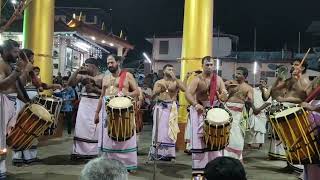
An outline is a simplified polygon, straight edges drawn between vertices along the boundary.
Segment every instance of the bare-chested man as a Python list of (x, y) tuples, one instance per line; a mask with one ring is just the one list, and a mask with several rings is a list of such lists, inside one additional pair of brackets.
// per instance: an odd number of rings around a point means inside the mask
[[(317, 128), (318, 130), (320, 126), (320, 96), (319, 94), (315, 96), (310, 103), (303, 102), (301, 105), (303, 107), (310, 111), (311, 111), (314, 122), (314, 124), (312, 124), (312, 128)], [(309, 164), (304, 166), (305, 170), (304, 171), (304, 180), (316, 180), (320, 179), (320, 164)], [(320, 87), (320, 73), (318, 73), (318, 77), (315, 78), (311, 83), (311, 84), (308, 89), (308, 95), (309, 97), (310, 93)], [(320, 60), (318, 60), (318, 69), (320, 69)], [(316, 132), (319, 136), (320, 132), (319, 129), (318, 131)]]
[[(267, 114), (274, 112), (279, 111), (279, 108), (282, 108), (277, 100), (281, 97), (284, 97), (286, 92), (287, 92), (287, 88), (284, 86), (286, 78), (287, 78), (288, 71), (286, 67), (284, 66), (278, 66), (277, 70), (276, 71), (276, 75), (277, 79), (276, 80), (271, 87), (267, 87), (267, 85), (261, 86), (260, 87), (262, 93), (262, 97), (265, 101), (271, 98), (271, 102), (272, 102), (271, 106), (268, 110)], [(268, 156), (270, 160), (286, 160), (285, 151), (283, 145), (280, 140), (270, 123), (268, 125), (268, 130), (271, 134), (271, 137), (269, 149)]]
[(71, 157), (73, 159), (77, 159), (90, 158), (94, 157), (98, 155), (98, 135), (96, 132), (95, 134), (96, 126), (94, 123), (94, 117), (96, 108), (98, 104), (101, 91), (102, 81), (103, 75), (99, 74), (98, 63), (98, 59), (90, 58), (85, 61), (85, 67), (82, 67), (72, 74), (69, 79), (68, 86), (74, 86), (79, 83), (80, 83), (84, 86), (80, 94), (81, 98), (77, 115), (74, 136), (73, 151)]
[[(279, 102), (288, 108), (294, 106), (303, 102), (307, 97), (307, 92), (309, 85), (310, 87), (310, 82), (308, 76), (304, 75), (307, 69), (307, 64), (306, 60), (301, 66), (301, 60), (295, 60), (292, 64), (291, 71), (290, 69), (291, 75), (291, 77), (287, 79), (283, 82), (284, 81), (279, 81), (273, 88), (270, 92), (275, 92), (279, 91), (281, 95), (284, 92), (283, 96), (279, 96), (275, 99)], [(293, 169), (298, 171), (302, 171), (304, 166), (300, 165), (294, 165), (290, 163), (288, 165)]]
[[(151, 147), (151, 151), (154, 156), (159, 159), (165, 161), (174, 161), (176, 156), (175, 149), (175, 144), (177, 140), (177, 135), (180, 131), (178, 125), (178, 114), (177, 99), (179, 91), (180, 90), (184, 92), (185, 90), (185, 86), (182, 81), (176, 78), (174, 71), (174, 66), (168, 64), (163, 67), (164, 78), (156, 82), (154, 86), (153, 93), (153, 98), (156, 99), (156, 104), (154, 108), (153, 121), (153, 144), (158, 146), (157, 156), (154, 151), (154, 147)], [(157, 114), (159, 115), (157, 118)]]
[[(105, 103), (105, 99), (107, 99), (111, 96), (116, 96), (114, 95), (123, 96), (129, 96), (135, 98), (139, 95), (139, 91), (137, 87), (137, 84), (132, 74), (120, 69), (121, 62), (122, 58), (118, 56), (114, 55), (109, 55), (107, 59), (107, 66), (111, 74), (106, 75), (103, 79), (102, 92), (100, 97), (98, 106), (96, 106), (95, 123), (99, 125), (98, 131), (100, 132), (99, 138), (99, 148), (104, 154), (107, 158), (111, 159), (115, 159), (120, 161), (126, 166), (127, 170), (131, 172), (135, 172), (137, 168), (137, 151), (136, 132), (134, 128), (134, 135), (129, 139), (125, 141), (116, 141), (110, 137), (107, 132), (108, 131), (106, 127), (108, 123), (108, 118), (105, 110), (103, 107)], [(102, 107), (102, 115), (103, 119), (99, 116)], [(99, 123), (99, 119), (101, 119), (102, 123)], [(106, 117), (107, 121), (104, 122)]]
[(203, 130), (204, 116), (205, 108), (208, 108), (219, 105), (219, 101), (225, 101), (227, 98), (227, 92), (222, 78), (214, 73), (216, 61), (209, 56), (207, 56), (202, 59), (203, 72), (195, 77), (190, 83), (187, 88), (186, 95), (187, 100), (191, 105), (190, 109), (191, 133), (191, 141), (192, 163), (193, 175), (202, 174), (205, 167), (208, 162), (212, 160), (221, 155), (220, 151), (208, 151), (206, 146), (203, 140)]
[[(42, 83), (34, 71), (30, 71), (26, 79), (21, 79), (21, 85), (23, 85), (25, 89), (29, 99), (31, 100), (37, 96), (38, 95), (38, 91), (41, 91), (51, 89), (61, 89), (61, 85), (57, 84), (50, 84)], [(14, 149), (12, 155), (12, 162), (14, 166), (21, 166), (24, 164), (31, 164), (40, 160), (37, 157), (37, 146), (38, 142), (34, 141), (32, 146), (28, 149)], [(29, 63), (34, 64), (34, 53), (29, 49), (22, 49), (20, 52), (20, 58), (24, 60), (25, 63)], [(19, 98), (18, 98), (16, 102), (16, 112), (19, 113), (25, 105), (24, 101)], [(11, 124), (15, 124), (17, 122), (13, 122), (18, 119), (13, 119)], [(32, 68), (35, 69), (35, 67)]]
[[(17, 61), (19, 54), (19, 45), (16, 41), (10, 40), (5, 40), (1, 48), (0, 71), (0, 178), (1, 180), (6, 178), (6, 169), (5, 162), (7, 150), (6, 147), (6, 139), (7, 131), (12, 127), (8, 127), (8, 122), (12, 119), (14, 119), (15, 113), (16, 111), (15, 107), (15, 103), (17, 95), (17, 92), (21, 92), (21, 87), (17, 87), (16, 83), (19, 78), (24, 78), (32, 69), (32, 64), (21, 61)], [(18, 94), (22, 98), (23, 94)]]
[(235, 81), (232, 86), (229, 87), (229, 97), (226, 106), (232, 114), (233, 118), (230, 135), (229, 144), (224, 150), (224, 155), (232, 157), (241, 160), (243, 160), (242, 153), (244, 146), (244, 135), (246, 127), (246, 119), (243, 118), (243, 112), (245, 108), (245, 102), (251, 102), (252, 104), (253, 98), (253, 91), (252, 87), (245, 82), (248, 75), (248, 70), (242, 67), (238, 67), (236, 71), (235, 77)]

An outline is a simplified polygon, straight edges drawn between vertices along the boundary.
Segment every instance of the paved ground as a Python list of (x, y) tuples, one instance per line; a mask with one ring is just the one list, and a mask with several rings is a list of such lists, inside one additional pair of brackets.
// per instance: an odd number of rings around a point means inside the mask
[[(50, 140), (48, 146), (40, 147), (39, 157), (44, 160), (41, 164), (37, 165), (21, 167), (13, 167), (10, 162), (7, 161), (9, 174), (9, 180), (78, 180), (79, 174), (85, 163), (86, 162), (74, 162), (70, 161), (70, 155), (72, 144), (72, 137), (65, 136), (64, 138), (60, 139)], [(280, 172), (281, 168), (285, 167), (285, 163), (280, 161), (269, 161), (266, 157), (268, 144), (261, 150), (246, 151), (244, 154), (245, 160), (244, 158), (246, 172), (249, 180), (296, 180), (298, 175), (294, 173), (290, 174)], [(177, 153), (177, 160), (175, 164), (169, 163), (158, 163), (156, 171), (157, 173), (157, 179), (166, 180), (176, 180), (181, 179), (190, 180), (191, 166), (191, 156), (188, 156), (183, 153)], [(146, 164), (148, 148), (151, 141), (151, 132), (150, 127), (145, 129), (144, 135), (141, 138), (141, 143), (139, 145), (139, 152), (143, 154), (139, 158), (139, 168), (137, 174), (130, 176), (129, 180), (151, 180), (153, 176), (153, 164)]]

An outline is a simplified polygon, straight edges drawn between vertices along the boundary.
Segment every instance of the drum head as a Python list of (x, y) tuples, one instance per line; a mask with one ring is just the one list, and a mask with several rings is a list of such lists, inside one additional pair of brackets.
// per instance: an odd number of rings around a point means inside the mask
[(284, 117), (299, 111), (303, 109), (300, 107), (292, 107), (294, 108), (290, 108), (282, 111), (278, 113), (275, 113), (275, 114), (274, 118), (276, 119)]
[(37, 98), (47, 101), (57, 102), (61, 101), (61, 98), (53, 96), (41, 95)]
[(42, 119), (46, 120), (46, 121), (50, 122), (52, 121), (52, 117), (48, 110), (46, 110), (43, 106), (36, 104), (31, 104), (29, 107), (30, 111)]
[(112, 108), (118, 109), (122, 109), (131, 107), (133, 105), (131, 99), (130, 99), (127, 97), (115, 97), (111, 99), (110, 99), (109, 103), (106, 105)]
[(208, 111), (206, 115), (206, 121), (211, 125), (221, 125), (226, 124), (230, 122), (230, 116), (229, 112), (224, 109), (220, 108), (213, 108)]

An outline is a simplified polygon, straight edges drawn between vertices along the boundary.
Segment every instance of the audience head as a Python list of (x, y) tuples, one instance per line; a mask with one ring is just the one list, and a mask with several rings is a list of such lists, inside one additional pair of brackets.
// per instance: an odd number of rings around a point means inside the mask
[(114, 160), (107, 159), (103, 157), (99, 157), (88, 162), (85, 166), (81, 173), (80, 180), (127, 180), (127, 170), (126, 168), (121, 162)]
[(206, 179), (207, 180), (246, 180), (246, 174), (244, 168), (242, 164), (239, 160), (233, 158), (227, 157), (218, 157), (206, 165), (204, 175)]

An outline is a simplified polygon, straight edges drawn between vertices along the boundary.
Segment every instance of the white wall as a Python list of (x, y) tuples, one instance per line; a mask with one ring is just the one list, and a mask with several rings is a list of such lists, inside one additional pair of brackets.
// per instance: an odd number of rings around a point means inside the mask
[[(180, 61), (177, 59), (181, 58), (182, 48), (182, 38), (157, 38), (153, 40), (153, 49), (152, 58), (154, 63), (153, 64), (153, 69), (156, 73), (157, 72), (162, 69), (164, 65), (169, 63), (175, 66), (176, 74), (179, 75), (181, 67), (180, 66)], [(220, 57), (225, 57), (231, 54), (232, 50), (232, 40), (228, 37), (214, 37), (213, 40), (213, 56)], [(160, 41), (168, 41), (169, 43), (169, 49), (168, 54), (159, 54), (159, 51)]]
[[(181, 57), (182, 49), (182, 38), (155, 38), (153, 44), (153, 59), (158, 60), (176, 60)], [(230, 38), (228, 37), (217, 37), (213, 38), (213, 56), (216, 57), (225, 57), (231, 54), (232, 50), (232, 42)], [(169, 50), (168, 54), (159, 54), (159, 51), (160, 41), (169, 41)]]
[[(153, 59), (158, 60), (176, 60), (181, 57), (182, 45), (182, 39), (180, 38), (156, 38), (153, 44)], [(160, 41), (169, 41), (169, 50), (168, 54), (159, 54), (159, 51)]]

